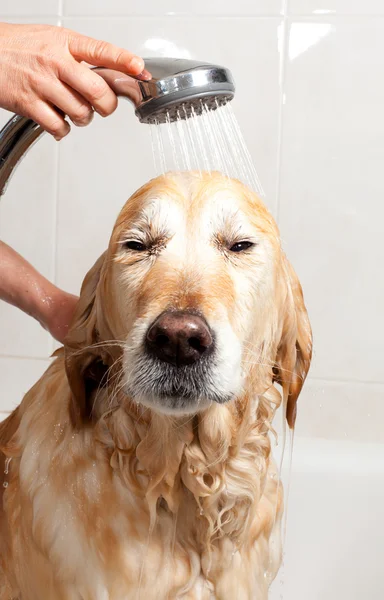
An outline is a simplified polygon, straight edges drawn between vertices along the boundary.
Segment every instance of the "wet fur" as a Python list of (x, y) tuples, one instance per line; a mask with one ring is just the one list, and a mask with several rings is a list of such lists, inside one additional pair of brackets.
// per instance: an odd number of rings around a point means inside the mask
[[(270, 433), (274, 412), (283, 400), (290, 426), (294, 424), (297, 398), (309, 367), (311, 355), (311, 334), (299, 282), (281, 250), (276, 225), (260, 201), (238, 182), (229, 182), (219, 175), (201, 177), (191, 174), (182, 176), (168, 175), (148, 183), (131, 198), (118, 217), (108, 249), (85, 278), (76, 314), (64, 348), (59, 350), (48, 370), (24, 398), (20, 406), (0, 426), (0, 473), (6, 480), (0, 512), (0, 600), (126, 600), (143, 598), (162, 600), (179, 598), (194, 600), (267, 600), (269, 584), (278, 570), (281, 556), (280, 524), (282, 511), (282, 491), (270, 451)], [(216, 391), (241, 389), (229, 402), (211, 403), (205, 408), (184, 414), (162, 414), (127, 394), (130, 364), (139, 356), (137, 340), (148, 322), (168, 306), (199, 311), (224, 334), (230, 330), (241, 345), (241, 383), (212, 381)], [(156, 260), (156, 249), (147, 270), (121, 252), (121, 241), (128, 226), (141, 218), (141, 209), (151, 197), (170, 198), (194, 221), (220, 190), (228, 190), (267, 250), (256, 259), (244, 257), (243, 262), (229, 265), (216, 251), (195, 260), (176, 268), (176, 257)], [(259, 273), (264, 275), (243, 294), (238, 292)], [(222, 224), (221, 235), (232, 235), (229, 223)], [(218, 374), (229, 358), (225, 355), (218, 359)], [(10, 459), (8, 475), (3, 475), (6, 456)], [(282, 387), (281, 395), (272, 383), (276, 380)], [(155, 228), (155, 220), (141, 226)], [(263, 255), (266, 266), (257, 265)], [(236, 269), (245, 271), (238, 280)], [(162, 242), (157, 230), (159, 253)]]

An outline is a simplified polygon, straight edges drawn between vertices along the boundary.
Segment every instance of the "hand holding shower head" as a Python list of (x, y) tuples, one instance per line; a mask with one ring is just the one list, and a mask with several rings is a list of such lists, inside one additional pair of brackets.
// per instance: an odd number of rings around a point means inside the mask
[[(183, 119), (201, 113), (203, 105), (211, 111), (233, 99), (235, 91), (234, 81), (229, 70), (220, 66), (184, 59), (164, 58), (145, 59), (146, 68), (152, 73), (152, 80), (144, 81), (111, 69), (95, 68), (96, 72), (104, 79), (118, 96), (128, 98), (134, 105), (136, 115), (142, 123), (163, 123), (169, 120)], [(0, 196), (4, 194), (7, 184), (14, 169), (30, 147), (40, 136), (43, 132), (42, 128), (32, 120), (15, 114), (0, 132)]]

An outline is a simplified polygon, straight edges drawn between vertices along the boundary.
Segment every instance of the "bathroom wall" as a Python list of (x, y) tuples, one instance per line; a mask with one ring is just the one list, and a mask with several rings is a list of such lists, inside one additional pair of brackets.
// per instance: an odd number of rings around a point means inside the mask
[[(384, 190), (383, 167), (384, 145), (384, 4), (382, 0), (194, 0), (146, 0), (0, 0), (0, 20), (56, 23), (124, 46), (144, 56), (178, 56), (215, 61), (230, 67), (237, 81), (237, 91), (234, 106), (267, 195), (267, 201), (280, 226), (284, 246), (301, 279), (314, 330), (315, 352), (311, 373), (299, 403), (297, 437), (324, 438), (349, 449), (349, 443), (384, 442), (384, 378), (383, 365), (384, 303), (383, 252)], [(130, 106), (122, 101), (115, 115), (105, 120), (96, 117), (90, 128), (75, 130), (59, 144), (46, 135), (23, 161), (0, 204), (0, 237), (18, 250), (42, 272), (64, 288), (77, 294), (84, 274), (105, 247), (116, 214), (130, 193), (152, 175), (152, 159), (148, 129), (137, 121)], [(0, 416), (11, 410), (46, 367), (54, 342), (34, 321), (4, 303), (0, 307)], [(311, 562), (312, 550), (305, 545), (308, 528), (301, 526), (300, 548), (290, 554), (309, 564), (297, 563), (289, 598), (331, 598), (332, 578), (326, 592), (295, 594), (298, 577), (322, 570), (326, 560), (331, 573), (335, 563), (329, 557), (332, 518), (339, 522), (349, 501), (347, 492), (336, 515), (331, 495), (321, 525), (325, 541)], [(298, 520), (306, 515), (310, 524), (314, 519), (310, 506), (297, 500), (292, 509)], [(336, 597), (361, 598), (365, 591), (343, 594), (345, 578), (339, 579)], [(362, 564), (357, 556), (354, 563), (346, 561), (345, 579)], [(10, 115), (0, 110), (0, 124), (4, 124)], [(311, 585), (309, 574), (302, 587)], [(382, 597), (378, 590), (369, 597)]]

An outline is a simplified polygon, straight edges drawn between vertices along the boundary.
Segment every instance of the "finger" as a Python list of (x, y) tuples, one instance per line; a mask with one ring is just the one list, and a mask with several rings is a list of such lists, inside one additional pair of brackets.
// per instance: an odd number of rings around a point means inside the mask
[(73, 60), (62, 65), (59, 72), (59, 76), (62, 82), (66, 83), (69, 87), (77, 91), (101, 116), (107, 116), (113, 113), (117, 106), (117, 97), (102, 77), (89, 68), (80, 64)]
[(64, 117), (46, 102), (39, 100), (32, 106), (30, 113), (30, 117), (42, 127), (46, 131), (49, 133), (58, 141), (60, 140), (68, 134), (70, 130), (70, 125), (65, 121)]
[(72, 34), (69, 39), (69, 51), (76, 60), (82, 60), (96, 66), (101, 66), (119, 70), (128, 74), (139, 75), (144, 69), (144, 60), (128, 51), (106, 42), (83, 36), (76, 34)]
[(62, 110), (71, 120), (76, 126), (86, 126), (92, 121), (94, 112), (89, 102), (74, 90), (58, 80), (49, 82), (45, 88), (47, 89), (41, 88), (42, 96), (55, 106)]

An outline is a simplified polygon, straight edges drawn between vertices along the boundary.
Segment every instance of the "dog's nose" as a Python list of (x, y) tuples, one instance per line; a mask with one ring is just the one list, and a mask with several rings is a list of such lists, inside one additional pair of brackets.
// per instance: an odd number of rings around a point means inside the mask
[(191, 364), (199, 360), (203, 355), (208, 353), (213, 347), (213, 339), (207, 324), (202, 317), (182, 311), (170, 311), (164, 313), (152, 324), (147, 333), (147, 345), (149, 350), (161, 360), (179, 366)]

